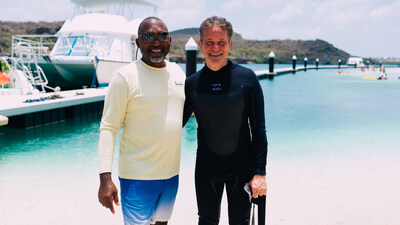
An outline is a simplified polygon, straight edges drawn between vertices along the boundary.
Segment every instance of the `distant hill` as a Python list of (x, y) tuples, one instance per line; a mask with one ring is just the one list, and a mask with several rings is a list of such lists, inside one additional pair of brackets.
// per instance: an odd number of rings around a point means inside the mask
[(34, 34), (54, 34), (60, 29), (64, 22), (63, 21), (53, 22), (18, 22), (0, 21), (0, 55), (9, 55), (11, 51), (11, 35)]
[[(319, 39), (315, 40), (268, 40), (264, 41), (256, 40), (245, 40), (239, 33), (234, 33), (233, 38), (234, 44), (228, 57), (233, 61), (239, 63), (268, 63), (268, 54), (272, 51), (276, 54), (275, 63), (291, 63), (291, 59), (294, 54), (296, 55), (299, 63), (303, 62), (304, 57), (308, 57), (309, 63), (314, 63), (316, 58), (319, 58), (321, 64), (336, 64), (339, 58), (345, 63), (350, 54), (333, 46), (333, 45), (325, 41)], [(61, 27), (64, 21), (52, 22), (14, 22), (0, 21), (0, 55), (9, 55), (11, 51), (11, 36), (19, 34), (55, 34)], [(184, 47), (190, 37), (194, 38), (197, 43), (199, 39), (198, 28), (188, 28), (170, 32), (172, 39), (172, 44), (170, 52), (170, 57), (171, 61), (180, 62), (185, 62), (185, 52)], [(199, 62), (204, 62), (204, 57), (199, 49), (198, 56)]]
[[(268, 55), (272, 50), (275, 54), (275, 63), (291, 63), (292, 56), (296, 55), (298, 62), (303, 62), (304, 57), (307, 57), (309, 63), (315, 63), (315, 59), (318, 58), (321, 64), (336, 64), (340, 58), (345, 63), (349, 57), (350, 54), (333, 46), (333, 45), (320, 39), (303, 41), (304, 40), (268, 40), (264, 41), (256, 40), (244, 40), (240, 34), (234, 33), (232, 40), (234, 41), (229, 57), (232, 61), (240, 63), (268, 63)], [(199, 40), (199, 35), (198, 28), (188, 28), (171, 32), (172, 42), (170, 53), (170, 57), (172, 61), (183, 62), (185, 61), (185, 52), (184, 47), (190, 37), (194, 38), (197, 43)], [(204, 61), (204, 57), (200, 50), (198, 54), (199, 61)]]

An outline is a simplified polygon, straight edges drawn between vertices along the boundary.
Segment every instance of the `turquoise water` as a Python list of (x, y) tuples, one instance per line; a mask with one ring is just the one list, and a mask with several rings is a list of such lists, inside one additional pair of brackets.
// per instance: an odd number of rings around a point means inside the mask
[[(356, 204), (363, 204), (364, 194), (356, 194), (371, 191), (364, 182), (368, 180), (377, 182), (381, 185), (373, 184), (374, 193), (380, 193), (376, 198), (378, 206), (387, 205), (396, 210), (399, 200), (400, 180), (398, 166), (400, 143), (400, 79), (400, 69), (386, 69), (390, 79), (383, 81), (362, 79), (365, 77), (377, 77), (379, 72), (360, 73), (358, 69), (346, 69), (351, 75), (339, 76), (336, 69), (324, 70), (312, 70), (279, 76), (272, 79), (259, 80), (265, 94), (267, 130), (269, 145), (268, 167), (270, 184), (269, 212), (271, 224), (296, 224), (289, 221), (304, 221), (298, 224), (314, 224), (304, 218), (309, 213), (296, 208), (296, 200), (314, 202), (310, 192), (323, 199), (328, 195), (317, 193), (328, 193), (331, 198), (325, 200), (332, 203), (327, 208), (331, 212), (339, 209), (334, 207), (343, 196), (347, 196), (349, 208), (340, 206), (354, 216), (342, 221), (338, 221), (338, 215), (320, 212), (333, 223), (316, 220), (321, 224), (369, 224), (359, 218), (366, 218), (377, 222), (372, 224), (400, 224), (399, 219), (386, 210), (384, 216), (372, 219), (366, 216), (370, 210), (375, 212), (377, 208), (364, 208)], [(98, 184), (97, 169), (97, 148), (100, 116), (93, 116), (24, 130), (5, 127), (4, 133), (0, 135), (0, 196), (3, 202), (0, 206), (0, 224), (22, 224), (29, 219), (34, 224), (108, 224), (121, 222), (117, 216), (112, 217), (98, 205), (96, 198)], [(194, 215), (188, 219), (195, 219), (195, 204), (191, 204), (188, 210), (184, 199), (192, 198), (193, 172), (196, 143), (196, 123), (193, 117), (183, 131), (182, 144), (182, 173), (180, 193), (191, 193), (178, 198), (175, 221), (180, 221), (183, 216), (180, 209), (188, 211)], [(339, 193), (334, 192), (330, 187), (341, 190), (336, 184), (354, 184), (354, 193), (348, 188)], [(269, 65), (245, 65), (256, 70), (265, 70)], [(319, 209), (319, 201), (315, 198), (315, 207)], [(350, 212), (355, 208), (359, 208), (358, 212)], [(381, 182), (390, 182), (387, 187)], [(365, 179), (358, 181), (355, 177)], [(56, 223), (61, 220), (68, 222)], [(114, 169), (117, 163), (115, 159)]]

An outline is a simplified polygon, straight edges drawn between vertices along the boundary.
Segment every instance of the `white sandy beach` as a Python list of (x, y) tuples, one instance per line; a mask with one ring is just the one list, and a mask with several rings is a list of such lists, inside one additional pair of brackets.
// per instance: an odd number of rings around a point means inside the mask
[[(270, 157), (268, 168), (268, 194), (267, 225), (293, 225), (381, 225), (386, 224), (391, 225), (400, 224), (398, 213), (400, 206), (400, 172), (399, 156), (391, 157), (383, 153), (376, 157), (361, 156), (329, 160), (319, 158), (283, 160)], [(25, 170), (22, 166), (16, 166), (12, 174), (2, 175), (0, 179), (0, 190), (2, 202), (0, 206), (0, 225), (20, 225), (24, 224), (37, 225), (63, 225), (92, 224), (101, 225), (122, 224), (120, 206), (114, 216), (97, 202), (98, 177), (94, 175), (97, 171), (87, 171), (79, 172), (81, 168), (68, 168), (68, 164), (64, 166), (50, 165), (45, 173), (39, 164)], [(192, 162), (182, 162), (186, 165), (181, 174), (180, 187), (173, 215), (170, 223), (179, 225), (196, 224), (197, 219), (193, 180), (193, 171)], [(224, 203), (220, 224), (227, 225), (226, 203)], [(23, 178), (17, 174), (24, 174)], [(19, 164), (14, 162), (14, 166)]]

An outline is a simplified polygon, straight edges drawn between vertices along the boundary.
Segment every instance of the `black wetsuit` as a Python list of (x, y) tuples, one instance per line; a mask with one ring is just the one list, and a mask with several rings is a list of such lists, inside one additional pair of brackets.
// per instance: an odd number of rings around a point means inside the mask
[(186, 79), (185, 88), (186, 100), (184, 114), (184, 125), (194, 111), (198, 125), (198, 146), (196, 163), (195, 180), (199, 219), (199, 225), (208, 224), (219, 224), (220, 206), (224, 185), (226, 185), (228, 204), (229, 224), (249, 224), (250, 206), (249, 197), (243, 188), (245, 183), (249, 182), (254, 175), (265, 175), (267, 148), (267, 142), (265, 128), (264, 103), (262, 90), (256, 76), (253, 71), (229, 61), (226, 66), (217, 71), (213, 71), (206, 67)]

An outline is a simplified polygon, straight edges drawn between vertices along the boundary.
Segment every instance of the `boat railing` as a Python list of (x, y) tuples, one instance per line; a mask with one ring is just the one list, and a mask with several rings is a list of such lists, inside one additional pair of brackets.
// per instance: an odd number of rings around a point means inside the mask
[[(23, 70), (19, 69), (18, 68), (18, 60), (14, 58), (8, 57), (0, 57), (0, 62), (4, 64), (5, 66), (5, 71), (10, 77), (10, 87), (13, 88), (19, 89), (18, 93), (23, 95), (26, 94), (32, 94), (34, 88), (29, 81), (29, 80)], [(26, 72), (27, 68), (25, 68)], [(21, 76), (19, 75), (24, 74)], [(10, 92), (13, 93), (13, 91)]]
[(48, 86), (48, 80), (42, 68), (39, 66), (37, 61), (38, 57), (44, 57), (49, 55), (49, 46), (54, 45), (54, 43), (48, 42), (44, 42), (45, 38), (55, 38), (55, 35), (14, 35), (12, 41), (12, 56), (11, 58), (16, 69), (21, 70), (24, 75), (28, 80), (29, 83), (34, 87), (41, 87), (41, 91), (44, 92), (47, 90), (45, 88), (56, 91), (60, 88), (55, 88)]
[[(24, 58), (32, 58), (35, 56), (40, 57), (49, 55), (51, 50), (55, 44), (57, 37), (56, 35), (12, 35), (12, 44), (11, 57), (18, 57), (22, 56)], [(21, 43), (30, 43), (27, 45), (21, 46), (20, 42)]]

